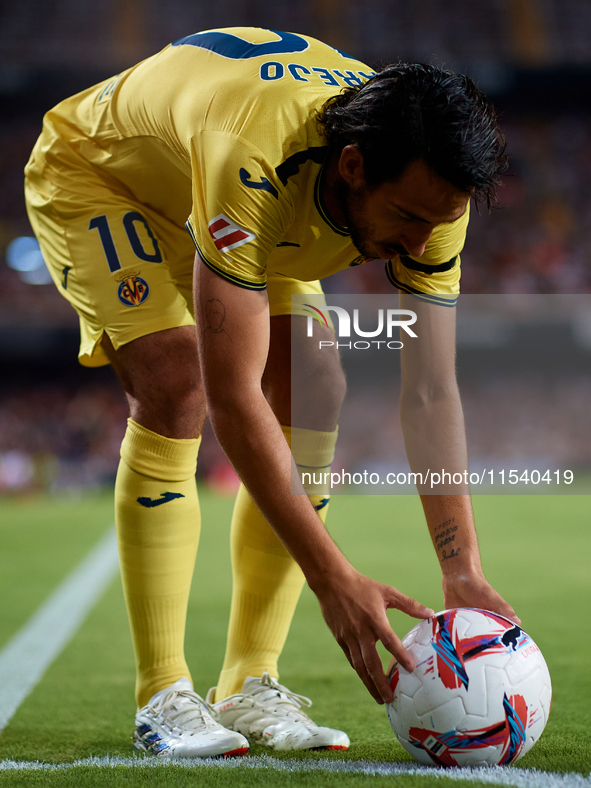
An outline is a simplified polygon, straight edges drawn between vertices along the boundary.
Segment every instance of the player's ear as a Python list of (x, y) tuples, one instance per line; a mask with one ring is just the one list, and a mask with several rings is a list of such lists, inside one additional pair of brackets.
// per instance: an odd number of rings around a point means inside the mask
[(349, 144), (344, 146), (341, 152), (338, 164), (339, 173), (351, 188), (358, 188), (365, 185), (364, 161), (362, 153), (355, 144)]

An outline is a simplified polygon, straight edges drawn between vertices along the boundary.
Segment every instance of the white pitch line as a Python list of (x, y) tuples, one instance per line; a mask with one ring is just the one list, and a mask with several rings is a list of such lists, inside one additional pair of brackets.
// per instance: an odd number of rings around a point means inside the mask
[(562, 774), (512, 767), (505, 767), (441, 769), (408, 763), (376, 762), (345, 760), (279, 759), (264, 755), (222, 759), (172, 759), (160, 757), (91, 757), (68, 763), (55, 764), (49, 763), (5, 760), (0, 762), (0, 771), (63, 771), (80, 767), (113, 768), (118, 766), (142, 768), (166, 768), (172, 766), (198, 770), (235, 769), (239, 768), (294, 773), (321, 772), (363, 774), (370, 776), (398, 777), (409, 776), (456, 780), (460, 782), (479, 782), (494, 786), (504, 786), (510, 788), (591, 788), (591, 777), (575, 773)]
[(73, 636), (116, 573), (118, 564), (115, 533), (113, 528), (64, 580), (21, 629), (0, 652), (0, 732), (4, 729), (22, 702), (37, 684), (46, 670)]

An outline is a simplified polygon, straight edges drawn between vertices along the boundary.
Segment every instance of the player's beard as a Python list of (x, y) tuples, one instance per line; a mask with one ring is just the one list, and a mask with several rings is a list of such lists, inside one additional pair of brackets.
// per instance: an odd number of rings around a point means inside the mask
[(376, 239), (377, 231), (375, 225), (370, 222), (367, 215), (367, 198), (371, 190), (366, 186), (354, 188), (343, 182), (337, 189), (337, 197), (342, 212), (346, 220), (346, 225), (354, 245), (363, 256), (369, 259), (382, 259), (382, 253), (378, 244), (383, 248), (388, 245), (393, 251), (384, 259), (392, 258), (398, 255), (408, 255), (407, 251), (403, 245), (395, 241), (382, 242)]
[(369, 193), (368, 187), (353, 188), (343, 181), (338, 189), (337, 197), (346, 220), (346, 225), (354, 245), (363, 256), (370, 258), (377, 258), (376, 250), (371, 248), (371, 240), (375, 233), (375, 228), (368, 222), (365, 209), (366, 198)]

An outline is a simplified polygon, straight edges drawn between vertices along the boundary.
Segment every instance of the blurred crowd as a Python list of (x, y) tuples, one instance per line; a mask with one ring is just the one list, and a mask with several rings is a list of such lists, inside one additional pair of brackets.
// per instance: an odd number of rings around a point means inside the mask
[[(128, 411), (124, 396), (113, 376), (112, 383), (93, 383), (93, 371), (88, 371), (86, 383), (69, 385), (42, 379), (37, 385), (12, 385), (6, 380), (0, 387), (0, 494), (47, 492), (74, 492), (84, 489), (99, 489), (114, 483)], [(205, 430), (199, 460), (199, 476), (220, 492), (234, 492), (237, 488), (237, 477), (227, 462), (208, 424)]]
[[(563, 114), (552, 118), (530, 117), (503, 123), (510, 160), (510, 167), (498, 192), (498, 204), (489, 212), (484, 205), (478, 210), (472, 205), (467, 241), (462, 256), (462, 293), (591, 293), (591, 190), (591, 115)], [(339, 274), (326, 282), (326, 289), (332, 292), (369, 293), (389, 292), (390, 286), (383, 271), (383, 262), (374, 262)]]
[(492, 0), (477, 3), (464, 0), (423, 0), (419, 4), (400, 0), (337, 0), (302, 0), (297, 3), (281, 0), (270, 3), (259, 0), (168, 0), (106, 0), (97, 15), (95, 0), (21, 0), (17, 3), (3, 3), (0, 48), (13, 69), (5, 78), (19, 81), (18, 67), (41, 66), (78, 68), (90, 65), (106, 68), (114, 73), (178, 38), (197, 31), (229, 26), (253, 26), (307, 33), (366, 60), (392, 60), (400, 57), (427, 60), (435, 57), (449, 65), (471, 61), (523, 63), (536, 66), (559, 63), (590, 63), (588, 33), (591, 26), (591, 8), (587, 0)]
[[(114, 482), (127, 413), (126, 402), (114, 380), (112, 386), (87, 384), (74, 388), (51, 383), (0, 391), (0, 495), (44, 492), (59, 493), (108, 487)], [(544, 471), (562, 469), (577, 471), (591, 468), (591, 420), (588, 413), (591, 396), (591, 375), (563, 376), (550, 384), (522, 376), (502, 376), (479, 382), (461, 383), (471, 469), (512, 468)], [(408, 469), (395, 392), (386, 391), (375, 385), (352, 385), (343, 408), (337, 452), (333, 468), (351, 473), (404, 471)], [(225, 458), (210, 428), (207, 424), (198, 463), (198, 478), (218, 492), (232, 494), (238, 487), (237, 477)], [(95, 373), (88, 371), (89, 382)]]
[(490, 217), (483, 211), (472, 215), (470, 231), (463, 257), (466, 263), (462, 285), (465, 292), (480, 293), (587, 293), (591, 291), (591, 190), (587, 187), (591, 176), (591, 116), (562, 115), (545, 121), (532, 119), (509, 123), (506, 130), (512, 170), (499, 193), (501, 209), (495, 209)]
[(125, 428), (126, 408), (123, 397), (114, 386), (90, 385), (74, 389), (59, 383), (42, 382), (37, 386), (12, 386), (5, 384), (0, 392), (0, 492), (69, 489), (96, 487), (112, 483), (117, 465), (120, 445)]
[[(535, 375), (502, 375), (476, 381), (460, 381), (471, 469), (482, 472), (486, 468), (549, 471), (569, 469), (575, 471), (591, 469), (591, 419), (588, 412), (591, 399), (591, 375), (565, 375), (550, 382)], [(401, 425), (395, 396), (374, 385), (350, 386), (342, 414), (334, 468), (344, 469), (350, 473), (368, 471), (382, 474), (408, 470)]]

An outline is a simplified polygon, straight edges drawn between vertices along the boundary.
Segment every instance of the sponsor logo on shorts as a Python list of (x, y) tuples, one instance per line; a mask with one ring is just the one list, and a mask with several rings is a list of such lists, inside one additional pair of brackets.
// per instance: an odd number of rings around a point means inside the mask
[(122, 304), (129, 306), (138, 306), (146, 301), (150, 293), (150, 288), (146, 280), (139, 276), (139, 271), (132, 271), (119, 276), (116, 280), (120, 283), (118, 289), (118, 297)]
[(241, 227), (235, 223), (222, 213), (212, 219), (208, 225), (209, 232), (214, 241), (216, 248), (221, 252), (228, 252), (242, 245), (255, 239), (256, 235)]

